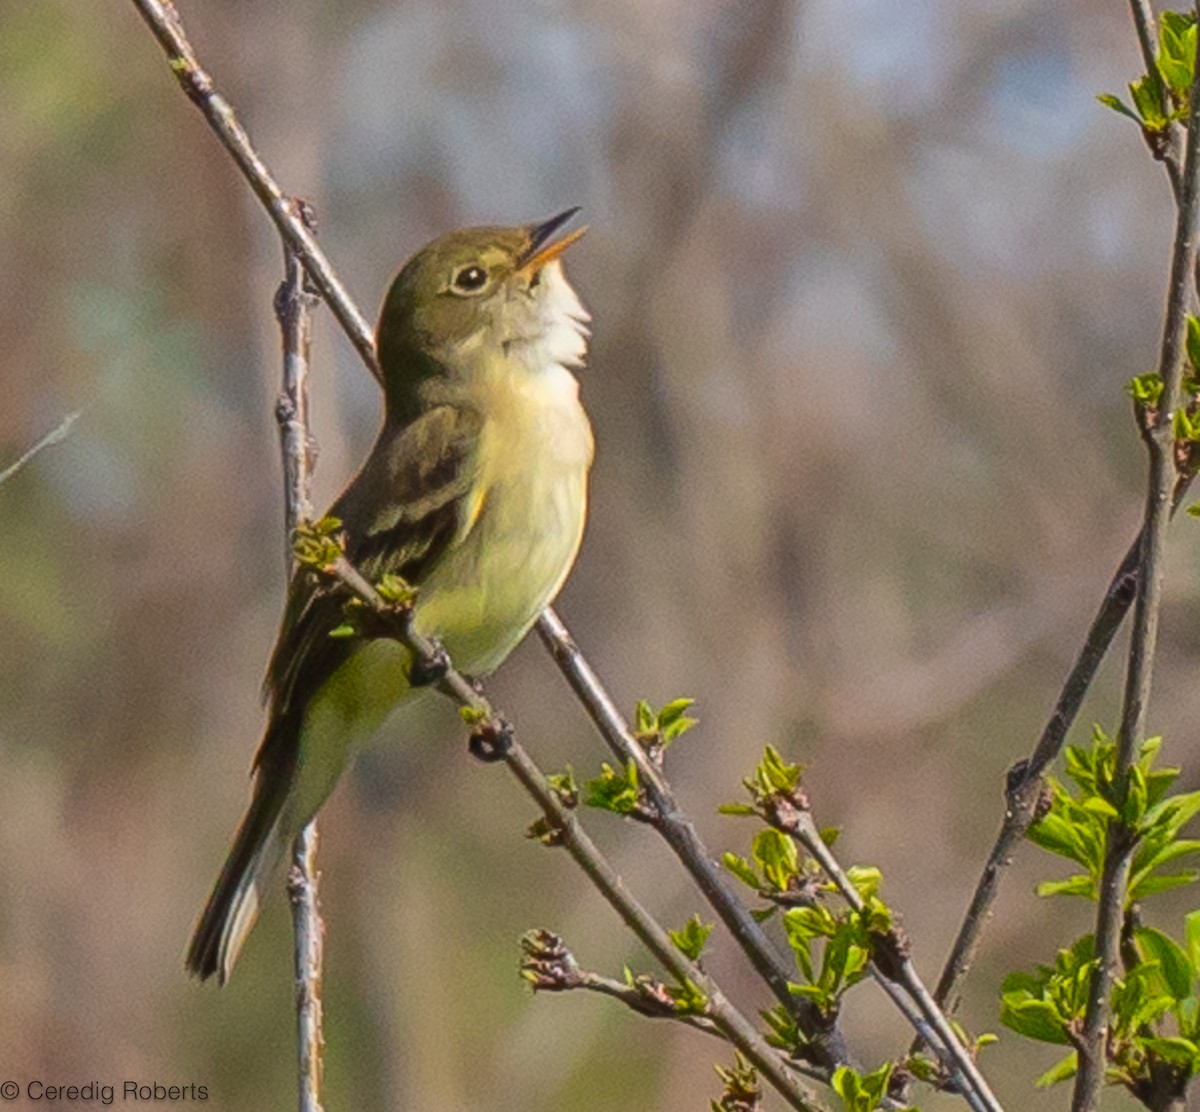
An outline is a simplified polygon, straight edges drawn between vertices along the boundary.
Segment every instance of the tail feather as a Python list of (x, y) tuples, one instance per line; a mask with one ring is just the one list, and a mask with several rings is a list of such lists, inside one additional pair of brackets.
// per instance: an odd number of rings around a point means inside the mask
[(280, 819), (287, 792), (287, 777), (278, 778), (259, 767), (251, 804), (237, 832), (232, 847), (192, 937), (185, 961), (187, 970), (202, 980), (216, 975), (221, 985), (227, 981), (249, 933), (256, 921), (265, 895), (279, 868), (289, 841), (286, 832), (280, 829)]

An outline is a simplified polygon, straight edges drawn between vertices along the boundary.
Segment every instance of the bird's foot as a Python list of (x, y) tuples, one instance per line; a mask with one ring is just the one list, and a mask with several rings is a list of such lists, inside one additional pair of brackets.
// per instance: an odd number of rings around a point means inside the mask
[(479, 724), (472, 732), (469, 739), (469, 751), (475, 758), (488, 763), (493, 763), (504, 759), (511, 749), (513, 742), (513, 726), (503, 718), (496, 718)]
[(414, 658), (409, 670), (409, 682), (414, 687), (428, 686), (439, 682), (446, 677), (450, 669), (451, 663), (448, 653), (440, 643), (434, 640), (431, 653), (426, 656)]

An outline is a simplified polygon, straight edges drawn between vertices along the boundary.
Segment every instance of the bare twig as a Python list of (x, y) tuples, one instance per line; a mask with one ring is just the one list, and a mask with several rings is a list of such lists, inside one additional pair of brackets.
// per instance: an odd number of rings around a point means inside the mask
[[(292, 535), (299, 525), (313, 516), (310, 495), (312, 457), (308, 407), (308, 380), (311, 314), (319, 299), (306, 285), (304, 269), (296, 253), (285, 244), (285, 278), (277, 293), (275, 308), (282, 335), (283, 359), (282, 391), (276, 406), (284, 478), (286, 534), (290, 564)], [(287, 885), (293, 921), (298, 1060), (298, 1112), (322, 1112), (323, 1036), (322, 978), (325, 929), (319, 906), (317, 858), (318, 834), (315, 819), (305, 826), (294, 841)], [(313, 224), (311, 209), (299, 200), (291, 205), (309, 229)]]
[(181, 22), (170, 0), (132, 0), (170, 60), (171, 68), (184, 92), (204, 116), (274, 222), (284, 241), (293, 249), (373, 376), (381, 379), (371, 328), (345, 289), (325, 255), (256, 150), (228, 101), (218, 92), (210, 75), (202, 68), (186, 36)]
[(68, 414), (54, 429), (47, 433), (10, 465), (0, 471), (0, 485), (10, 479), (35, 458), (43, 450), (62, 441), (68, 434), (71, 428), (80, 415), (80, 411), (75, 411)]
[(628, 890), (605, 856), (586, 834), (570, 806), (566, 806), (549, 781), (512, 735), (512, 728), (495, 712), (481, 690), (456, 671), (444, 650), (412, 629), (411, 612), (389, 605), (344, 556), (324, 570), (365, 603), (387, 634), (408, 648), (421, 672), (430, 676), (435, 687), (463, 707), (473, 722), (472, 751), (488, 760), (501, 760), (539, 806), (555, 836), (629, 928), (673, 977), (697, 986), (707, 999), (703, 1014), (751, 1062), (791, 1107), (806, 1112), (820, 1112), (820, 1105), (798, 1079), (797, 1072), (728, 999), (710, 977), (675, 947), (666, 931)]
[[(1197, 172), (1200, 157), (1200, 71), (1192, 84), (1183, 170), (1158, 371), (1164, 385), (1153, 420), (1144, 434), (1149, 460), (1139, 582), (1135, 604), (1121, 723), (1117, 738), (1117, 785), (1122, 791), (1144, 735), (1152, 677), (1161, 595), (1164, 541), (1171, 512), (1172, 493), (1176, 483), (1174, 417), (1181, 397), (1189, 289), (1196, 262)], [(1131, 860), (1137, 842), (1130, 827), (1115, 819), (1108, 824), (1108, 841), (1100, 886), (1096, 933), (1097, 966), (1091, 981), (1083, 1030), (1078, 1045), (1079, 1067), (1072, 1100), (1072, 1112), (1094, 1112), (1105, 1077), (1110, 993), (1118, 972), (1120, 932)]]
[(815, 1008), (789, 991), (790, 969), (734, 890), (725, 871), (713, 860), (690, 819), (680, 807), (662, 773), (638, 741), (556, 612), (549, 607), (538, 620), (538, 633), (607, 744), (622, 763), (632, 760), (637, 766), (640, 783), (644, 784), (652, 812), (649, 820), (681, 861), (763, 980), (812, 1041), (815, 1064), (830, 1069), (849, 1060), (848, 1052), (836, 1027), (831, 1028)]

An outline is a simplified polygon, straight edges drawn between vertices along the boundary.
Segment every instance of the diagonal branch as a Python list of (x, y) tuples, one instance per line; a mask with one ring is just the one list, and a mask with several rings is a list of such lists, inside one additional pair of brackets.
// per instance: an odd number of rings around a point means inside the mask
[[(1178, 209), (1158, 370), (1164, 387), (1152, 422), (1144, 432), (1149, 458), (1141, 558), (1142, 573), (1138, 583), (1116, 760), (1116, 787), (1123, 792), (1144, 734), (1151, 686), (1161, 595), (1165, 539), (1176, 480), (1174, 418), (1181, 399), (1189, 288), (1196, 262), (1197, 178), (1200, 152), (1200, 70), (1192, 83), (1180, 202)], [(1078, 1048), (1079, 1064), (1071, 1112), (1092, 1112), (1097, 1106), (1104, 1081), (1111, 991), (1119, 970), (1119, 941), (1130, 866), (1136, 845), (1135, 833), (1122, 821), (1114, 819), (1108, 825), (1108, 841), (1100, 887), (1096, 932), (1097, 965), (1090, 984), (1084, 1027)]]
[(63, 441), (80, 415), (80, 411), (74, 411), (67, 414), (57, 426), (42, 437), (11, 464), (0, 471), (0, 484), (6, 482), (20, 471), (45, 449)]
[[(286, 534), (291, 557), (291, 537), (298, 526), (312, 516), (310, 492), (313, 457), (309, 425), (308, 384), (311, 315), (319, 300), (306, 283), (304, 269), (295, 252), (285, 245), (285, 278), (277, 293), (275, 308), (281, 331), (283, 350), (283, 389), (276, 406), (284, 478)], [(298, 1053), (298, 1092), (300, 1112), (322, 1112), (323, 1036), (322, 976), (325, 929), (319, 907), (316, 857), (318, 838), (315, 818), (301, 831), (294, 842), (287, 886), (293, 921)], [(314, 223), (310, 207), (298, 200), (293, 206), (307, 227)]]
[[(948, 1019), (926, 988), (900, 939), (889, 935), (887, 942), (890, 946), (885, 969), (877, 958), (872, 963), (876, 978), (887, 987), (887, 982), (901, 986), (908, 995), (918, 1014), (935, 1037), (931, 1045), (959, 1087), (968, 1104), (979, 1112), (1003, 1112), (1001, 1105), (967, 1049), (952, 1028)], [(855, 912), (861, 912), (866, 905), (860, 893), (820, 834), (810, 812), (804, 809), (788, 807), (786, 815), (777, 805), (772, 823), (793, 838), (817, 863), (834, 884), (845, 901)]]
[(538, 620), (537, 631), (606, 743), (622, 764), (634, 761), (651, 807), (649, 820), (683, 864), (763, 980), (813, 1042), (815, 1064), (829, 1068), (848, 1062), (848, 1052), (836, 1027), (832, 1029), (811, 1004), (789, 991), (789, 967), (736, 893), (725, 871), (713, 860), (689, 817), (682, 811), (661, 771), (638, 741), (556, 612), (549, 607)]
[(583, 829), (571, 807), (567, 806), (543, 773), (513, 737), (512, 727), (495, 712), (481, 690), (456, 671), (444, 650), (412, 629), (411, 610), (390, 605), (343, 556), (322, 571), (350, 591), (368, 607), (384, 632), (410, 651), (420, 673), (431, 677), (433, 685), (463, 708), (465, 718), (474, 723), (471, 751), (487, 760), (502, 760), (541, 809), (557, 844), (563, 845), (588, 878), (646, 948), (680, 983), (696, 985), (707, 1000), (702, 1014), (726, 1039), (738, 1048), (792, 1108), (805, 1112), (822, 1112), (821, 1107), (782, 1056), (742, 1014), (703, 970), (675, 947), (665, 929), (627, 888), (615, 869)]
[(239, 121), (231, 105), (216, 88), (210, 75), (200, 66), (171, 0), (132, 0), (166, 54), (181, 88), (204, 116), (269, 214), (284, 241), (296, 254), (371, 373), (381, 379), (371, 328), (345, 289), (313, 235), (276, 182)]

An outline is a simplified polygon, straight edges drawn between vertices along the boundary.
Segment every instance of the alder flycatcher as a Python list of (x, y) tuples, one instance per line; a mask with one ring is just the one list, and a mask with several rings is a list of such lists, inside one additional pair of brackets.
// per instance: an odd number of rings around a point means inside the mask
[[(385, 405), (382, 429), (363, 466), (328, 512), (343, 523), (347, 558), (372, 582), (391, 572), (416, 588), (413, 623), (417, 633), (440, 640), (459, 669), (474, 676), (491, 672), (514, 649), (561, 587), (577, 554), (585, 522), (592, 435), (572, 370), (583, 366), (589, 317), (564, 275), (559, 255), (584, 232), (552, 237), (577, 212), (575, 208), (530, 226), (472, 228), (445, 234), (414, 255), (394, 279), (382, 308), (376, 334)], [(252, 799), (192, 939), (185, 965), (196, 976), (227, 980), (294, 838), (321, 807), (352, 756), (397, 706), (416, 693), (409, 681), (410, 654), (395, 640), (329, 637), (345, 621), (342, 596), (321, 587), (303, 567), (294, 576), (265, 681), (269, 720), (254, 762)]]

